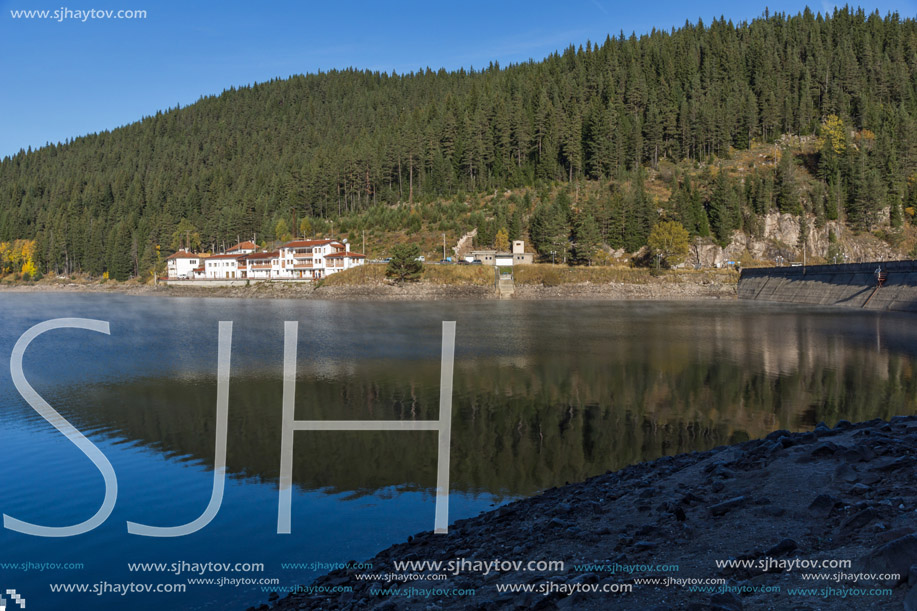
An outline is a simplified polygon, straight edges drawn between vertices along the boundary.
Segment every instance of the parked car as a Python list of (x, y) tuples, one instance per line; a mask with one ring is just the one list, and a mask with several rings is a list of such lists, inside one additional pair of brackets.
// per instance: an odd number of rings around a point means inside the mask
[(471, 261), (472, 266), (473, 265), (481, 265), (484, 263), (479, 259), (475, 259)]

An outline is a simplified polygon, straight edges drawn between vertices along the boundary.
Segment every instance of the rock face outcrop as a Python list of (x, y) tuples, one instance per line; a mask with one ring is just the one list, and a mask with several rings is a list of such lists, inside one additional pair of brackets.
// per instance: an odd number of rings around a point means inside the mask
[[(799, 240), (803, 229), (800, 217), (772, 212), (761, 219), (758, 231), (751, 235), (738, 231), (734, 232), (731, 241), (724, 249), (708, 238), (696, 238), (686, 262), (687, 266), (721, 267), (729, 261), (738, 261), (744, 257), (750, 257), (757, 260), (774, 261), (779, 257), (784, 262), (803, 261), (803, 243), (805, 247), (806, 257), (816, 257), (827, 258), (836, 254), (840, 263), (896, 259), (900, 256), (885, 242), (869, 234), (861, 234), (854, 237), (842, 222), (830, 221), (818, 228), (815, 218), (811, 216), (805, 220), (806, 240)], [(833, 233), (835, 248), (831, 250)]]
[(473, 244), (473, 239), (477, 234), (477, 230), (476, 228), (465, 234), (459, 240), (456, 246), (452, 248), (454, 254), (457, 259), (461, 259), (471, 251)]
[[(917, 312), (917, 261), (884, 261), (857, 264), (764, 268), (747, 269), (742, 271), (737, 291), (740, 299), (819, 305), (837, 305), (869, 309)], [(879, 287), (879, 273), (882, 277)]]

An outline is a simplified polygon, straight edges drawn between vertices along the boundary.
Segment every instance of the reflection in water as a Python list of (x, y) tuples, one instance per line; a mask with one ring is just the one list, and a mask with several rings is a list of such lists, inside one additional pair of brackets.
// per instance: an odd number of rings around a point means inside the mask
[[(820, 421), (863, 420), (914, 411), (915, 387), (911, 356), (881, 349), (881, 320), (792, 314), (759, 317), (747, 311), (728, 311), (714, 315), (652, 316), (649, 324), (631, 321), (619, 310), (616, 317), (577, 318), (579, 327), (562, 320), (554, 327), (526, 325), (519, 355), (464, 355), (456, 364), (452, 451), (452, 487), (456, 490), (518, 496), (644, 460), (762, 436), (777, 428), (804, 429)], [(150, 378), (86, 387), (71, 401), (80, 420), (90, 427), (107, 427), (173, 456), (190, 457), (212, 466), (216, 379), (201, 373), (196, 377)], [(438, 416), (439, 360), (359, 360), (342, 355), (307, 362), (299, 368), (296, 418), (321, 420), (348, 419), (435, 420)], [(295, 445), (294, 482), (304, 489), (367, 492), (390, 486), (423, 489), (434, 486), (436, 461), (434, 432), (298, 432)], [(265, 370), (233, 373), (230, 395), (229, 471), (237, 475), (275, 482), (279, 467), (281, 384), (279, 365), (273, 376)], [(866, 325), (839, 330), (837, 322)]]

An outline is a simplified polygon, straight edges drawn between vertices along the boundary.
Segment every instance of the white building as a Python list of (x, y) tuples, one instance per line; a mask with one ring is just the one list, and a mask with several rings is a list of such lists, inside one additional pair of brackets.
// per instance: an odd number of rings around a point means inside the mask
[[(230, 279), (245, 278), (246, 269), (244, 259), (245, 255), (225, 254), (211, 256), (205, 260), (205, 279)], [(240, 267), (240, 260), (242, 264)]]
[(194, 270), (202, 265), (205, 259), (204, 255), (191, 253), (181, 250), (166, 258), (169, 279), (190, 279), (194, 277)]
[(239, 279), (264, 280), (317, 280), (331, 274), (365, 264), (365, 255), (346, 251), (346, 241), (327, 240), (300, 240), (289, 242), (274, 252), (256, 252), (256, 246), (249, 241), (235, 245), (230, 252), (208, 257), (180, 251), (168, 258), (169, 279), (182, 279), (234, 280)]
[(272, 278), (273, 262), (279, 258), (279, 254), (276, 250), (272, 252), (255, 252), (245, 255), (240, 262), (244, 260), (244, 267), (245, 277), (251, 279), (268, 279)]
[(348, 252), (345, 243), (335, 240), (296, 240), (283, 245), (280, 249), (272, 267), (272, 278), (281, 279), (299, 279), (303, 278), (320, 279), (330, 274), (363, 264), (365, 260), (365, 255)]
[(345, 250), (333, 253), (325, 256), (325, 276), (354, 267), (363, 265), (365, 261), (365, 255), (351, 252)]
[(503, 267), (534, 263), (535, 253), (525, 251), (524, 241), (520, 240), (515, 240), (512, 245), (512, 252), (499, 252), (495, 250), (472, 250), (471, 255), (465, 256), (465, 261), (470, 263), (475, 260), (480, 260), (483, 265), (491, 265)]

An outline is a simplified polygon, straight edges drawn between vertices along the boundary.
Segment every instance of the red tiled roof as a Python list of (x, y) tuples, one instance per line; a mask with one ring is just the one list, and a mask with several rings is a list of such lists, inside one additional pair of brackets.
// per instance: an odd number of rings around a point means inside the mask
[(237, 250), (248, 249), (253, 250), (257, 250), (257, 245), (250, 241), (246, 241), (235, 245), (226, 251), (231, 252)]
[(343, 252), (333, 253), (325, 256), (325, 258), (345, 257), (358, 258), (365, 258), (365, 255), (357, 253), (347, 251)]
[(189, 253), (188, 251), (181, 250), (166, 258), (166, 260), (185, 258), (205, 258), (205, 255)]
[(247, 255), (229, 254), (222, 254), (218, 255), (214, 255), (206, 260), (223, 259), (233, 259), (238, 260), (243, 258)]
[(315, 246), (319, 246), (334, 243), (341, 244), (337, 240), (329, 239), (325, 239), (321, 240), (298, 240), (289, 242), (283, 245), (283, 248), (294, 248)]
[(250, 253), (246, 255), (242, 255), (239, 259), (252, 260), (258, 260), (274, 258), (279, 257), (279, 251), (274, 251), (272, 252), (260, 252)]

